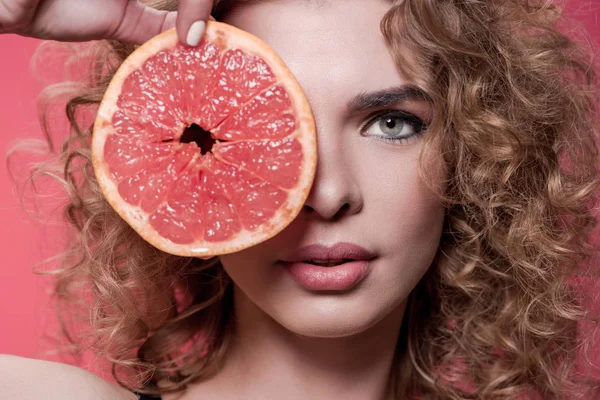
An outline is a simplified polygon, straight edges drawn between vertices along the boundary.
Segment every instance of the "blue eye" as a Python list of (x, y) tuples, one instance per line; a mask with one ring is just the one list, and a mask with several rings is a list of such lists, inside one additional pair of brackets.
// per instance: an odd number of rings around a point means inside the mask
[(367, 123), (364, 130), (367, 135), (377, 137), (382, 140), (396, 142), (401, 141), (405, 141), (411, 138), (419, 136), (425, 130), (426, 126), (425, 122), (420, 118), (413, 114), (404, 111), (396, 110), (389, 110), (378, 114)]

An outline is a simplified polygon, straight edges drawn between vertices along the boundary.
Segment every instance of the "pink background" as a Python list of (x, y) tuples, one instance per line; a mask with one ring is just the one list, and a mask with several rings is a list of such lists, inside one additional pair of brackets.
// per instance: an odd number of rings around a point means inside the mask
[[(45, 292), (49, 279), (32, 273), (35, 264), (59, 251), (62, 235), (59, 225), (32, 221), (22, 209), (5, 165), (1, 165), (0, 174), (0, 247), (4, 261), (0, 268), (0, 352), (29, 357), (53, 359), (49, 356), (43, 356), (38, 352), (52, 348), (43, 336), (51, 333), (56, 327), (54, 320), (53, 305), (49, 303)], [(0, 35), (0, 51), (2, 55), (0, 81), (0, 151), (4, 160), (7, 149), (19, 138), (41, 138), (36, 111), (36, 98), (42, 86), (33, 76), (29, 67), (29, 60), (39, 42), (33, 39), (9, 35)], [(571, 2), (571, 12), (586, 28), (594, 40), (600, 39), (600, 0), (582, 0)], [(43, 204), (57, 205), (50, 199)], [(39, 266), (48, 269), (52, 264)], [(51, 221), (57, 221), (56, 215)]]

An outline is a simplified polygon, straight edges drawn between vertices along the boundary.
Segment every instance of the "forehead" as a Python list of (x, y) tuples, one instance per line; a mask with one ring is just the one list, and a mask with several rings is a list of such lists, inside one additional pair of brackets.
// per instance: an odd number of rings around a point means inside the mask
[(380, 29), (381, 19), (391, 6), (391, 2), (384, 0), (338, 0), (306, 1), (272, 0), (272, 1), (252, 3), (235, 8), (222, 20), (260, 37), (279, 54), (297, 78), (314, 106), (320, 102), (326, 103), (336, 98), (338, 103), (344, 95), (352, 96), (359, 92), (383, 89), (404, 83), (392, 59)]

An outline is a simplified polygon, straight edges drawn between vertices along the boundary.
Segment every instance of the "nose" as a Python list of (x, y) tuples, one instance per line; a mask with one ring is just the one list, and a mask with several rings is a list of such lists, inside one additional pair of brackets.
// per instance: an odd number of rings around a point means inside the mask
[(353, 169), (345, 155), (343, 143), (341, 143), (332, 135), (325, 136), (322, 131), (317, 134), (318, 154), (318, 161), (314, 181), (302, 212), (305, 217), (326, 220), (338, 220), (343, 217), (358, 213), (363, 207), (363, 199), (356, 176), (352, 173)]

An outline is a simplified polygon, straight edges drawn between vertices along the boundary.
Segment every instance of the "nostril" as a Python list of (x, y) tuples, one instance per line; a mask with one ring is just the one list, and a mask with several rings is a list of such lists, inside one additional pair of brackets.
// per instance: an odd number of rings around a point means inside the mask
[(350, 213), (351, 207), (349, 203), (345, 203), (340, 207), (334, 208), (336, 207), (329, 208), (323, 207), (322, 209), (318, 207), (315, 208), (307, 204), (305, 204), (301, 212), (307, 216), (313, 216), (317, 215), (321, 219), (327, 220), (336, 221), (342, 218)]
[(350, 205), (348, 203), (344, 203), (331, 218), (333, 220), (337, 220), (348, 214), (350, 209)]

